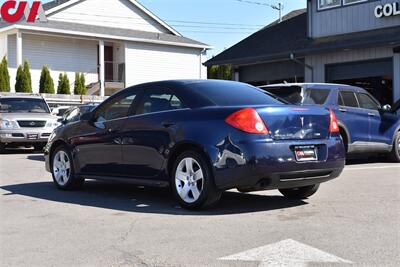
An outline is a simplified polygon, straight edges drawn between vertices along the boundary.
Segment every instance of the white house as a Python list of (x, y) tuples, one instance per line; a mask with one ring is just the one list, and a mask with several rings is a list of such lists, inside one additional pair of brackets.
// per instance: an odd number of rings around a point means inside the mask
[(184, 37), (179, 33), (136, 1), (132, 0), (56, 0), (43, 5), (48, 21), (42, 22), (29, 23), (24, 20), (13, 24), (0, 21), (0, 57), (6, 55), (8, 59), (12, 90), (15, 82), (16, 68), (26, 60), (30, 62), (34, 92), (38, 92), (40, 73), (43, 65), (48, 65), (56, 86), (59, 73), (67, 73), (72, 84), (74, 82), (75, 72), (81, 72), (85, 74), (87, 85), (91, 85), (89, 92), (93, 94), (108, 95), (121, 88), (145, 82), (170, 79), (207, 79), (206, 69), (203, 64), (208, 45)]

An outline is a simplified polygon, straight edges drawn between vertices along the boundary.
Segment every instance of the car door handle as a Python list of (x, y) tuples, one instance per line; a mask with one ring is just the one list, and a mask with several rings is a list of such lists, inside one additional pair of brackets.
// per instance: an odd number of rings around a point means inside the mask
[(165, 121), (161, 123), (163, 127), (164, 126), (166, 128), (168, 128), (175, 125), (175, 123), (170, 121)]
[(347, 109), (343, 108), (339, 108), (339, 111), (342, 112), (347, 112)]
[(375, 114), (371, 112), (367, 114), (370, 116), (375, 116)]

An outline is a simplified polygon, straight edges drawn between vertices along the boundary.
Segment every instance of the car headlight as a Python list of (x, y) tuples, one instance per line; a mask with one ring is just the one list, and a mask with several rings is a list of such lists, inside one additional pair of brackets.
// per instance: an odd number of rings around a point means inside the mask
[(12, 120), (0, 120), (0, 129), (14, 129), (19, 128), (19, 126), (17, 122)]
[(46, 128), (56, 128), (61, 125), (61, 123), (57, 121), (47, 121), (46, 126)]

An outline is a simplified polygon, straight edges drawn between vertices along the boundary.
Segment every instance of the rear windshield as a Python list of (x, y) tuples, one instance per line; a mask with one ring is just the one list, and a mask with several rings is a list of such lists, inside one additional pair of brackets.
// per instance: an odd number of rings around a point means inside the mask
[(213, 83), (195, 83), (188, 85), (197, 92), (201, 94), (215, 104), (219, 106), (233, 106), (256, 105), (281, 105), (285, 103), (275, 98), (270, 96), (265, 92), (255, 87), (245, 84), (241, 83), (227, 82), (217, 82)]
[(326, 89), (308, 88), (303, 91), (300, 86), (289, 86), (285, 87), (275, 87), (265, 88), (265, 90), (293, 104), (314, 104), (321, 105), (325, 104), (328, 98), (330, 91)]
[(50, 113), (50, 112), (47, 105), (44, 100), (40, 99), (18, 98), (2, 98), (4, 99), (0, 99), (0, 113)]

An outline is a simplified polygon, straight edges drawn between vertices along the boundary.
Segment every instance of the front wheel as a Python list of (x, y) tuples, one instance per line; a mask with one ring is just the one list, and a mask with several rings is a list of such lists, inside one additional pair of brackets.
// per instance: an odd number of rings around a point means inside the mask
[(295, 188), (285, 189), (280, 189), (279, 191), (286, 197), (292, 199), (305, 199), (315, 194), (317, 191), (319, 187), (319, 184), (308, 186)]
[(0, 154), (4, 154), (6, 151), (6, 145), (5, 144), (0, 142)]
[(195, 151), (187, 151), (178, 156), (174, 164), (171, 179), (171, 183), (172, 191), (182, 207), (189, 209), (199, 209), (211, 206), (218, 202), (222, 193), (216, 188), (212, 174), (203, 156)]
[(398, 132), (395, 139), (392, 150), (390, 154), (390, 159), (395, 162), (400, 162), (400, 132)]
[(52, 170), (53, 181), (57, 188), (64, 190), (68, 190), (77, 188), (82, 186), (84, 182), (84, 179), (79, 178), (75, 176), (73, 163), (71, 154), (66, 146), (60, 146), (55, 149), (54, 153), (52, 153), (52, 166), (51, 170)]

